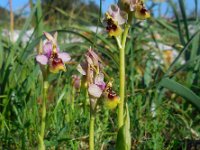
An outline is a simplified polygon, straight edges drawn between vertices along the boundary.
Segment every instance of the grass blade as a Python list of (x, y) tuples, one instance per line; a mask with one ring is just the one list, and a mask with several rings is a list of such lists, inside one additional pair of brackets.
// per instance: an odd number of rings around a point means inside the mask
[(188, 26), (186, 13), (185, 10), (186, 10), (183, 0), (179, 0), (179, 3), (182, 15), (185, 29), (187, 39), (188, 41), (190, 37), (189, 36)]
[(175, 66), (177, 62), (181, 56), (188, 48), (192, 42), (193, 40), (198, 34), (200, 30), (198, 30), (190, 39), (185, 46), (180, 52), (179, 54), (172, 63), (166, 72), (165, 77), (166, 77)]
[(173, 80), (168, 78), (164, 78), (164, 80), (163, 78), (159, 84), (161, 86), (170, 90), (179, 95), (185, 99), (189, 102), (193, 104), (195, 106), (200, 110), (200, 97), (197, 95), (192, 91), (186, 87), (177, 82)]

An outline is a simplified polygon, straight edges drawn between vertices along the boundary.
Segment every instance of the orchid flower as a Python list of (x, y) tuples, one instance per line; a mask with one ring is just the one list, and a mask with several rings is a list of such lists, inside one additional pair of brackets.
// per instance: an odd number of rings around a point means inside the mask
[(121, 35), (123, 30), (122, 31), (121, 25), (122, 25), (127, 22), (128, 17), (127, 13), (123, 11), (122, 12), (118, 6), (113, 4), (113, 5), (110, 6), (108, 12), (106, 12), (105, 16), (104, 20), (103, 18), (105, 25), (106, 23), (106, 29), (108, 32), (109, 36), (114, 36), (116, 37)]
[(88, 87), (88, 91), (91, 97), (96, 98), (97, 98), (101, 97), (102, 93), (105, 88), (106, 85), (104, 81), (104, 75), (101, 71), (102, 67), (101, 69), (100, 59), (96, 53), (90, 48), (85, 56), (86, 57), (86, 61), (82, 63), (77, 66), (77, 70), (83, 75), (86, 76), (87, 80)]
[(144, 4), (143, 0), (122, 0), (122, 3), (127, 6), (129, 6), (129, 11), (134, 12), (135, 17), (138, 19), (145, 20), (143, 19), (148, 19), (150, 16), (150, 14), (145, 7)]
[(58, 73), (60, 70), (65, 71), (66, 71), (66, 68), (64, 63), (68, 62), (71, 58), (69, 54), (65, 52), (60, 52), (59, 48), (57, 44), (57, 31), (53, 36), (46, 32), (44, 32), (44, 34), (47, 40), (43, 46), (43, 50), (42, 54), (38, 54), (36, 57), (36, 61), (42, 65), (48, 65), (49, 69), (50, 72), (54, 73)]
[(135, 17), (138, 19), (144, 20), (150, 18), (150, 14), (148, 10), (145, 8), (144, 3), (142, 0), (140, 1), (137, 3), (136, 2), (135, 9)]
[(106, 108), (111, 109), (115, 108), (118, 104), (119, 102), (119, 98), (116, 93), (112, 90), (112, 84), (109, 82), (107, 85), (104, 80), (104, 75), (102, 72), (103, 67), (101, 66), (100, 59), (96, 53), (91, 49), (89, 49), (86, 55), (86, 61), (82, 63), (77, 66), (77, 70), (84, 76), (86, 76), (87, 80), (88, 90), (88, 92), (90, 96), (90, 101), (93, 108), (96, 104), (96, 99), (98, 99), (101, 97), (105, 98), (104, 103)]
[(112, 90), (112, 83), (110, 82), (108, 82), (104, 90), (104, 95), (105, 99), (104, 102), (104, 106), (108, 109), (112, 109), (116, 108), (120, 101), (120, 100), (119, 96), (115, 93), (116, 92)]
[(93, 83), (89, 85), (88, 90), (89, 94), (93, 97), (96, 98), (100, 98), (106, 86), (106, 83), (104, 81), (104, 77), (103, 73), (100, 73), (94, 78), (94, 82)]

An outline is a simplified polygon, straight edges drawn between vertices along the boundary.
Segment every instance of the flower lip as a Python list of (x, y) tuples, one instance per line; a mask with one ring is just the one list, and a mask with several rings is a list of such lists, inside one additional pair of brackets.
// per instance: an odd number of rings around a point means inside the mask
[(111, 101), (112, 100), (118, 95), (112, 90), (110, 92), (109, 90), (108, 97)]
[(63, 62), (61, 58), (59, 58), (57, 53), (53, 53), (51, 56), (52, 61), (52, 65), (55, 66), (59, 64), (63, 64)]
[(128, 14), (125, 12), (120, 10), (120, 8), (116, 5), (112, 4), (112, 6), (111, 4), (108, 10), (105, 14), (105, 16), (103, 20), (104, 23), (107, 31), (108, 31), (109, 36), (114, 36), (116, 37), (121, 35), (123, 30), (122, 31), (121, 25), (122, 25), (127, 22), (128, 18)]
[(136, 6), (135, 15), (136, 18), (139, 19), (143, 20), (149, 18), (150, 16), (150, 15), (149, 11), (145, 8), (143, 3), (141, 3)]
[(55, 67), (58, 65), (62, 64), (63, 66), (63, 62), (62, 59), (58, 58), (54, 58), (52, 61), (52, 66)]
[(61, 70), (66, 71), (66, 69), (62, 59), (58, 57), (58, 54), (53, 52), (50, 59), (49, 60), (49, 68), (50, 72), (55, 73), (57, 73)]
[(145, 7), (141, 7), (143, 8), (139, 11), (144, 15), (148, 12), (146, 8)]
[(112, 30), (116, 31), (117, 29), (117, 24), (116, 26), (111, 18), (107, 20), (107, 27), (106, 28), (108, 32)]

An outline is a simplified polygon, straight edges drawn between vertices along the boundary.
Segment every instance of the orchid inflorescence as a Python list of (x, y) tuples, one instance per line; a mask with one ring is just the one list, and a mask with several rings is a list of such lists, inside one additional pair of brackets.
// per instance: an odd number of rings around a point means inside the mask
[(105, 14), (105, 18), (104, 16), (103, 23), (105, 24), (107, 32), (108, 32), (109, 36), (114, 36), (116, 37), (121, 35), (123, 31), (122, 26), (122, 25), (126, 24), (128, 20), (132, 20), (132, 13), (135, 18), (142, 20), (148, 19), (150, 16), (150, 14), (145, 7), (144, 4), (143, 0), (122, 0), (121, 3), (124, 9), (125, 10), (121, 10), (117, 4), (112, 4), (109, 8), (107, 12)]
[[(121, 0), (121, 7), (125, 10), (121, 10), (119, 6), (115, 4), (110, 6), (108, 11), (107, 11), (103, 20), (104, 23), (109, 36), (116, 38), (120, 53), (119, 72), (120, 70), (120, 98), (112, 88), (112, 81), (105, 82), (104, 74), (104, 67), (102, 61), (92, 48), (89, 48), (85, 56), (85, 61), (78, 65), (77, 69), (83, 76), (85, 83), (86, 91), (86, 98), (89, 94), (90, 108), (90, 116), (89, 139), (89, 144), (90, 150), (94, 150), (94, 123), (96, 114), (98, 109), (97, 109), (101, 99), (105, 99), (103, 100), (104, 106), (108, 109), (115, 109), (119, 103), (118, 122), (118, 128), (125, 127), (124, 120), (124, 110), (125, 88), (125, 46), (129, 28), (132, 21), (132, 17), (143, 20), (149, 18), (150, 14), (145, 7), (143, 0)], [(49, 72), (53, 73), (57, 73), (60, 71), (66, 71), (65, 63), (71, 60), (71, 58), (69, 54), (65, 52), (61, 52), (57, 43), (57, 31), (53, 36), (45, 31), (44, 33), (46, 40), (43, 45), (43, 48), (39, 49), (39, 53), (36, 57), (36, 61), (40, 64), (43, 76), (44, 82), (44, 88), (43, 92), (44, 98), (42, 105), (42, 114), (41, 131), (39, 137), (40, 146), (39, 146), (41, 150), (45, 148), (44, 141), (45, 122), (46, 114), (46, 103), (48, 88), (48, 82), (46, 76)], [(79, 76), (73, 74), (72, 79), (72, 84), (73, 88), (72, 93), (72, 110), (74, 110), (73, 97), (75, 90), (79, 90), (81, 86), (81, 80)], [(130, 133), (125, 133), (128, 135)]]
[(93, 108), (94, 110), (97, 105), (97, 100), (101, 97), (103, 96), (105, 99), (104, 103), (105, 105), (108, 109), (112, 109), (116, 107), (119, 102), (119, 98), (116, 93), (112, 90), (112, 87), (110, 83), (108, 84), (104, 81), (103, 66), (99, 57), (90, 47), (89, 49), (85, 56), (86, 57), (86, 61), (83, 62), (77, 66), (77, 70), (84, 76), (86, 77), (86, 81), (90, 98), (90, 103), (92, 108)]
[(60, 71), (66, 71), (65, 63), (68, 62), (71, 58), (69, 54), (65, 52), (60, 52), (60, 50), (57, 44), (57, 32), (56, 32), (53, 37), (50, 33), (44, 32), (45, 38), (46, 36), (47, 41), (44, 43), (42, 52), (36, 56), (36, 61), (42, 65), (48, 65), (49, 71), (53, 73), (58, 73)]

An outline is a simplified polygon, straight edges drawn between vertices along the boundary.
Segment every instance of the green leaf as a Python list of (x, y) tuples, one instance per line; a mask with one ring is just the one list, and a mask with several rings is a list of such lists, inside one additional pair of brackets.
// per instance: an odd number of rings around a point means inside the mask
[(129, 113), (128, 106), (126, 103), (126, 114), (124, 120), (124, 125), (119, 129), (117, 137), (116, 150), (130, 150), (131, 148), (131, 142), (130, 127), (130, 118)]
[(200, 97), (197, 95), (192, 91), (186, 87), (173, 80), (168, 78), (163, 78), (165, 79), (162, 79), (160, 83), (159, 84), (159, 85), (168, 89), (179, 95), (195, 106), (200, 110)]

